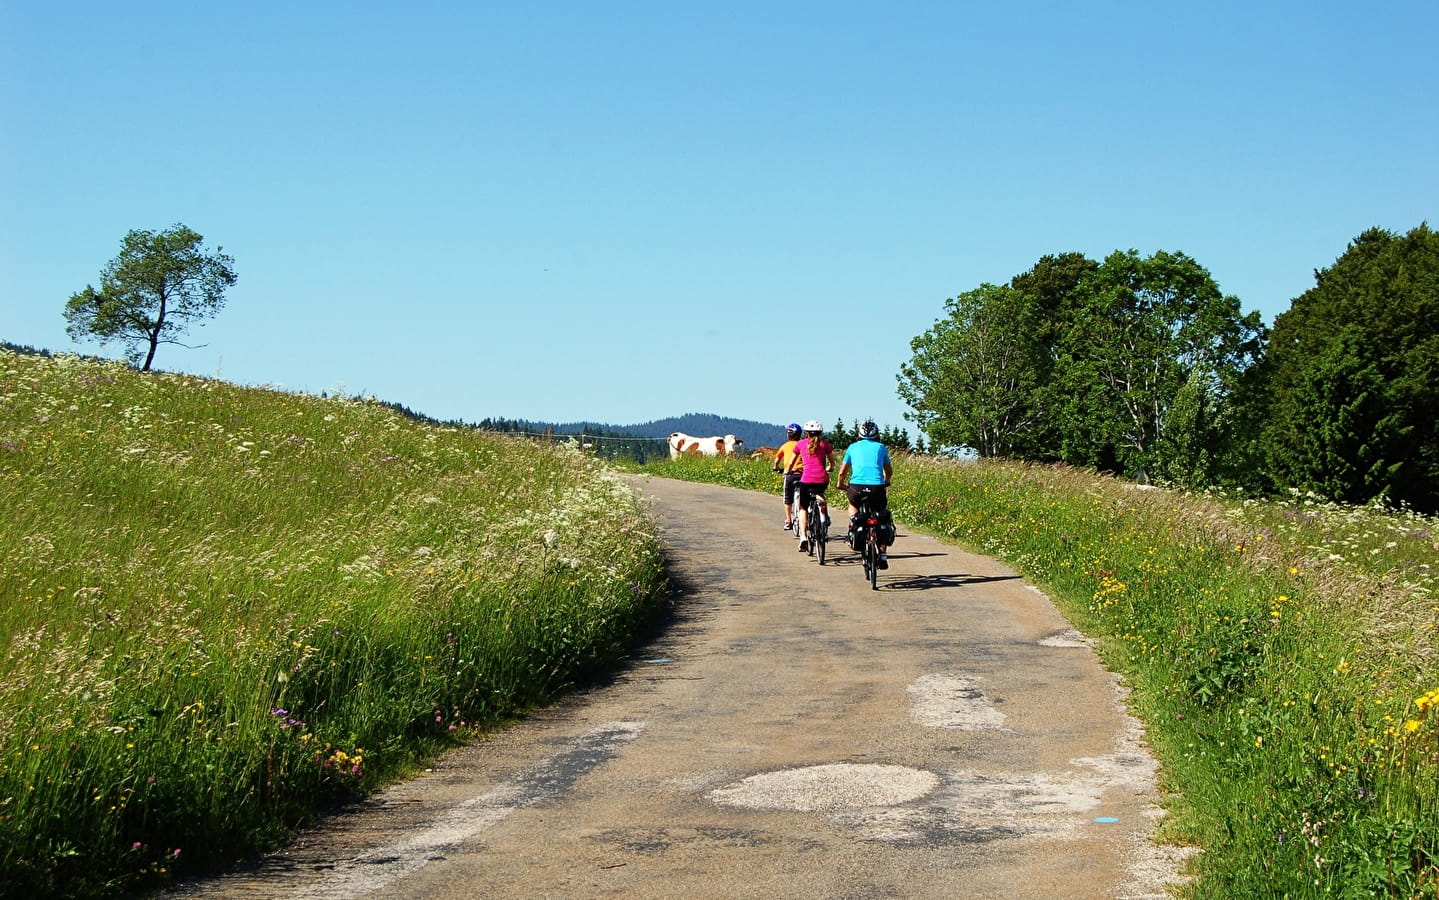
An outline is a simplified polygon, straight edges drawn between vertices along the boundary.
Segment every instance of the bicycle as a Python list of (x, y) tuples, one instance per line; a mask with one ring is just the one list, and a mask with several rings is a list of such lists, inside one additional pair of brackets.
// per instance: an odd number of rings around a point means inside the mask
[(806, 516), (806, 539), (809, 545), (808, 554), (817, 557), (818, 564), (822, 566), (825, 560), (828, 529), (826, 521), (827, 509), (822, 495), (816, 491), (811, 494)]
[[(873, 590), (878, 590), (877, 575), (879, 569), (888, 567), (881, 565), (882, 557), (881, 544), (892, 542), (893, 534), (887, 509), (873, 507), (870, 496), (862, 496), (856, 505), (857, 511), (851, 522), (850, 546), (861, 554), (864, 575)], [(882, 536), (887, 530), (889, 541), (883, 541)]]
[(880, 524), (878, 513), (871, 508), (869, 503), (867, 499), (858, 506), (858, 512), (855, 518), (853, 548), (859, 551), (862, 559), (864, 576), (868, 581), (872, 590), (877, 590), (877, 573), (879, 569), (880, 555), (879, 534)]

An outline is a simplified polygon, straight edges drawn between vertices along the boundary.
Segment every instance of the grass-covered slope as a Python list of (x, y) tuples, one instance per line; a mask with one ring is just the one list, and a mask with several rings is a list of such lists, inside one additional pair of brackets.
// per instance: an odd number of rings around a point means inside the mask
[[(1072, 622), (1096, 640), (1106, 663), (1132, 686), (1132, 707), (1144, 720), (1169, 793), (1165, 839), (1201, 847), (1189, 892), (1195, 897), (1439, 897), (1439, 562), (1439, 527), (1434, 520), (1381, 509), (1344, 507), (1295, 496), (1290, 502), (1228, 501), (1136, 486), (1069, 468), (950, 462), (912, 456), (898, 460), (890, 497), (897, 519), (1008, 562), (1049, 593)], [(778, 515), (778, 478), (761, 462), (681, 459), (648, 466), (649, 472), (775, 492)]]
[(99, 894), (162, 880), (271, 845), (315, 810), (401, 772), (451, 735), (522, 711), (616, 660), (656, 606), (662, 575), (656, 534), (631, 492), (611, 472), (567, 449), (479, 432), (418, 425), (375, 403), (299, 396), (67, 357), (45, 358), (0, 351), (0, 790), (0, 894)]

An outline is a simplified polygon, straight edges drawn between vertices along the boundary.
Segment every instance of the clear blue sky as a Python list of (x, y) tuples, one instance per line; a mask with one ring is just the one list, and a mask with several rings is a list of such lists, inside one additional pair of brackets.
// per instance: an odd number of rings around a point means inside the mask
[[(865, 418), (903, 425), (895, 378), (912, 340), (942, 315), (944, 300), (986, 282), (1003, 283), (1049, 253), (1178, 250), (1192, 256), (1269, 323), (1368, 226), (1404, 231), (1439, 218), (1439, 2), (1400, 2), (791, 2), (259, 3), (236, 4), (9, 1), (0, 6), (0, 339), (55, 349), (98, 350), (67, 338), (61, 312), (68, 295), (94, 282), (128, 230), (186, 224), (233, 256), (239, 277), (220, 316), (190, 337), (204, 349), (161, 348), (156, 366), (297, 390), (372, 394), (438, 417), (634, 423), (694, 411), (774, 422)], [(812, 349), (820, 364), (796, 362), (794, 348)]]

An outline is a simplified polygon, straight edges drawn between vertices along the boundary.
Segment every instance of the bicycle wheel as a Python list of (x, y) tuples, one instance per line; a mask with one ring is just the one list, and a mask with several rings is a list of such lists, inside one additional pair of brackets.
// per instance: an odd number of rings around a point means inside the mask
[(805, 525), (803, 533), (803, 540), (807, 547), (807, 553), (813, 556), (815, 551), (813, 537), (814, 539), (814, 515), (812, 506), (805, 506)]
[(825, 561), (827, 538), (827, 527), (824, 522), (822, 513), (818, 519), (818, 524), (816, 528), (816, 532), (815, 543), (811, 545), (816, 548), (816, 554), (819, 565), (823, 565)]
[(820, 537), (823, 532), (823, 522), (817, 501), (812, 500), (807, 510), (807, 536), (810, 544), (809, 551), (811, 555), (816, 557), (820, 565), (823, 565), (824, 556), (823, 545)]
[(866, 562), (865, 567), (867, 576), (872, 590), (877, 590), (877, 574), (879, 567), (879, 545), (872, 531), (866, 541), (864, 552)]

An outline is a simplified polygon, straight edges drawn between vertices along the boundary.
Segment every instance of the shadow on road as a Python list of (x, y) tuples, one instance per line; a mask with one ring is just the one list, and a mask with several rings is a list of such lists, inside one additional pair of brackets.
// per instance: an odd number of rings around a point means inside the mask
[(976, 576), (961, 574), (938, 574), (913, 576), (887, 577), (882, 572), (880, 589), (913, 590), (924, 590), (980, 584), (1021, 579), (1019, 575), (993, 576)]

